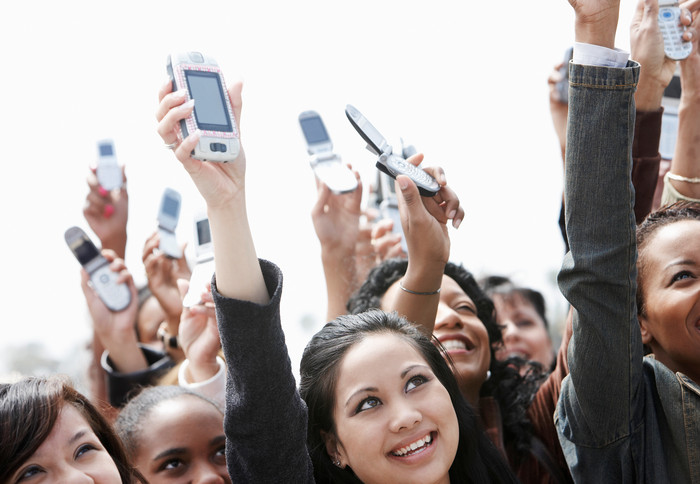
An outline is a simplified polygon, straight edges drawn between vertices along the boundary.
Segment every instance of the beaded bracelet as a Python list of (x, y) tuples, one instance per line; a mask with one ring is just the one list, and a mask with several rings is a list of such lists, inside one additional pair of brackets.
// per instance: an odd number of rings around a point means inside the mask
[(427, 295), (425, 296), (431, 295), (435, 295), (440, 293), (440, 289), (439, 287), (436, 291), (430, 292), (419, 292), (410, 290), (403, 286), (402, 281), (403, 280), (399, 280), (399, 288), (406, 292), (415, 295)]

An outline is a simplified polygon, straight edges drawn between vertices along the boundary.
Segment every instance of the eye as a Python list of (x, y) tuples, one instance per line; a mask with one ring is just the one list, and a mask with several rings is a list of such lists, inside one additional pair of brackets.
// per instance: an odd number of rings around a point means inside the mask
[(461, 303), (456, 306), (456, 311), (462, 313), (477, 314), (477, 311), (474, 305), (466, 303)]
[(530, 320), (526, 319), (524, 319), (516, 322), (516, 326), (521, 327), (530, 327), (534, 325), (534, 322)]
[(221, 447), (216, 450), (214, 455), (213, 458), (215, 463), (219, 465), (225, 465), (225, 445), (222, 445)]
[(78, 447), (78, 448), (75, 453), (75, 459), (79, 458), (86, 453), (97, 449), (94, 445), (87, 443), (89, 444), (84, 444)]
[(179, 458), (172, 458), (167, 460), (162, 463), (158, 470), (159, 471), (171, 470), (178, 469), (184, 466), (185, 464), (183, 460)]
[(26, 481), (36, 476), (44, 470), (41, 467), (36, 465), (31, 465), (19, 475), (16, 481), (17, 483)]
[(690, 278), (694, 278), (693, 274), (691, 272), (687, 271), (681, 271), (677, 273), (672, 277), (672, 283), (678, 282), (678, 281)]
[(374, 397), (367, 397), (360, 402), (356, 408), (356, 414), (370, 409), (376, 407), (382, 403), (378, 398)]
[(420, 386), (428, 381), (428, 378), (422, 375), (416, 375), (409, 379), (406, 385), (405, 390), (407, 392), (411, 391)]

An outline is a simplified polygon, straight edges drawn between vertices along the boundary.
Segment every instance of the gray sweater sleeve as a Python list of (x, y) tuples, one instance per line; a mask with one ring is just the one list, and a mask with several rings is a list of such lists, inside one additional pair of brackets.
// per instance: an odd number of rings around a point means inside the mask
[(263, 306), (249, 302), (226, 298), (218, 293), (214, 277), (212, 288), (222, 346), (227, 365), (225, 424), (227, 466), (233, 482), (260, 483), (283, 482), (306, 483), (314, 482), (312, 463), (306, 448), (307, 422), (307, 409), (297, 390), (280, 322), (280, 301), (282, 289), (282, 272), (273, 264), (261, 259), (260, 264), (271, 299), (269, 304)]

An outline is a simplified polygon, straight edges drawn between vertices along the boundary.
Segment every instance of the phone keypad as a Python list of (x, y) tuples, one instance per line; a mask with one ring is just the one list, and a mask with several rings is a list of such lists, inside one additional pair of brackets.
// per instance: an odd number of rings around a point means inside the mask
[(109, 268), (109, 265), (104, 265), (91, 274), (91, 282), (94, 289), (100, 298), (111, 311), (120, 311), (126, 308), (129, 304), (131, 300), (131, 294), (126, 284), (116, 282), (118, 275)]
[(409, 163), (401, 157), (396, 155), (382, 155), (379, 162), (383, 162), (392, 172), (393, 177), (399, 174), (404, 174), (408, 176), (417, 184), (423, 195), (429, 196), (433, 196), (438, 192), (440, 188), (436, 180), (423, 170)]
[(682, 37), (684, 30), (680, 23), (680, 9), (676, 7), (662, 7), (659, 11), (658, 17), (660, 30), (664, 39), (664, 49), (665, 53), (670, 59), (679, 60), (686, 58), (692, 50), (692, 42), (683, 42)]

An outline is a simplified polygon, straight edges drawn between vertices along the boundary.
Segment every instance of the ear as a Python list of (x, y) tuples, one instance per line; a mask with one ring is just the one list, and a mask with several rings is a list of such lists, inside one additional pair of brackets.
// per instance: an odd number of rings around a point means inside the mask
[(325, 443), (327, 453), (331, 461), (340, 468), (344, 468), (347, 462), (342, 447), (334, 433), (321, 431), (321, 436)]
[(650, 326), (649, 322), (645, 316), (640, 314), (638, 315), (638, 319), (640, 327), (643, 345), (644, 344), (648, 346), (654, 341), (653, 335), (650, 330)]

